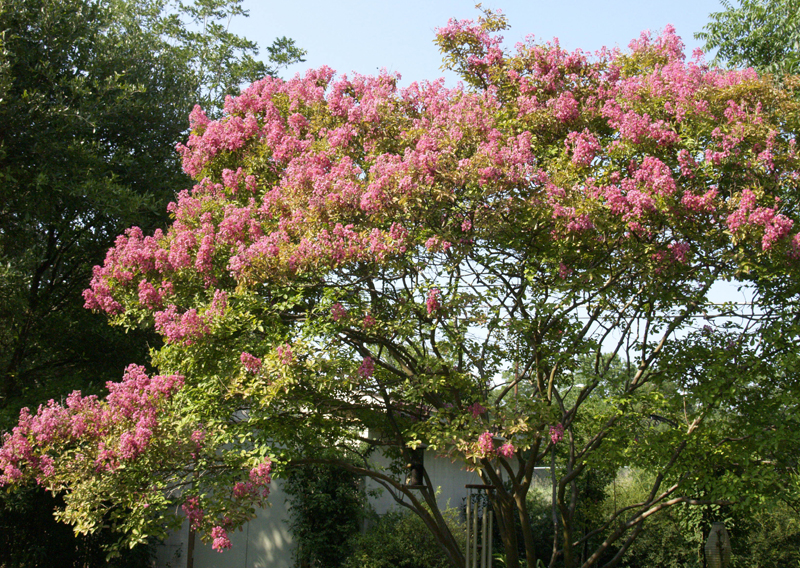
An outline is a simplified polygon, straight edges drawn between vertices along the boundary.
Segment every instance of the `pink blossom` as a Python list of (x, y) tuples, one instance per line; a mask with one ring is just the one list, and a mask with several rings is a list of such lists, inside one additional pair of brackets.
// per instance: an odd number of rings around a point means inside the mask
[(358, 373), (361, 378), (366, 379), (370, 378), (374, 372), (374, 362), (372, 358), (368, 356), (364, 358), (358, 370)]
[(162, 305), (162, 296), (154, 286), (146, 280), (140, 280), (138, 287), (139, 291), (138, 296), (139, 302), (146, 307), (150, 309), (159, 309)]
[(200, 505), (198, 497), (191, 497), (186, 500), (182, 506), (184, 513), (189, 521), (191, 526), (196, 530), (199, 529), (204, 518), (204, 512)]
[(582, 133), (574, 132), (570, 132), (565, 141), (565, 145), (572, 150), (572, 161), (575, 165), (582, 166), (589, 166), (594, 158), (600, 152), (601, 148), (599, 141), (587, 128)]
[(367, 313), (364, 317), (362, 321), (362, 327), (365, 329), (369, 329), (375, 326), (377, 322), (375, 318), (370, 314), (372, 313)]
[(182, 314), (178, 313), (176, 305), (171, 305), (165, 310), (154, 313), (155, 324), (156, 330), (160, 332), (169, 343), (181, 343), (187, 345), (194, 343), (195, 340), (200, 338), (209, 333), (210, 330), (206, 323), (204, 318), (200, 316), (195, 308), (190, 309)]
[(567, 223), (566, 228), (567, 232), (582, 232), (594, 228), (594, 224), (588, 214), (580, 214), (580, 215), (573, 213), (570, 219)]
[(253, 494), (257, 490), (252, 482), (238, 482), (234, 484), (233, 491), (233, 496), (238, 499), (243, 499)]
[(499, 454), (506, 458), (511, 458), (514, 454), (515, 450), (514, 445), (509, 442), (504, 443), (498, 450)]
[[(425, 243), (425, 247), (428, 251), (433, 252), (447, 252), (451, 248), (452, 244), (447, 241), (442, 239), (438, 235), (433, 237), (428, 238)], [(464, 223), (462, 223), (462, 230), (467, 231), (471, 228), (471, 224), (465, 229)]]
[(757, 196), (752, 190), (744, 189), (741, 195), (738, 208), (727, 217), (727, 224), (730, 231), (735, 233), (742, 228), (749, 227), (758, 227), (763, 229), (762, 244), (762, 251), (769, 251), (776, 242), (788, 236), (794, 224), (793, 220), (777, 212), (777, 208), (763, 207), (757, 207)]
[(348, 316), (347, 310), (343, 307), (341, 303), (337, 302), (331, 306), (331, 317), (333, 321), (338, 321)]
[(766, 225), (764, 234), (762, 238), (762, 250), (766, 251), (771, 249), (774, 243), (787, 236), (793, 227), (794, 221), (781, 214), (776, 214), (770, 221), (768, 225)]
[(246, 352), (242, 352), (240, 359), (242, 363), (247, 371), (254, 374), (259, 372), (262, 366), (262, 360)]
[(278, 359), (281, 364), (286, 365), (291, 365), (294, 360), (293, 351), (292, 353), (291, 345), (287, 344), (276, 347), (276, 354)]
[(550, 436), (552, 444), (556, 444), (563, 439), (564, 431), (563, 424), (559, 423), (554, 426), (550, 426)]
[(205, 439), (206, 435), (205, 431), (201, 429), (197, 429), (192, 432), (190, 437), (193, 442), (198, 446), (202, 445)]
[(432, 288), (429, 292), (426, 302), (427, 311), (429, 315), (441, 308), (441, 294), (439, 288)]
[[(476, 72), (485, 74), (484, 67), (498, 65), (503, 59), (503, 53), (501, 48), (502, 36), (489, 34), (481, 25), (470, 20), (460, 20), (450, 19), (445, 27), (436, 29), (436, 34), (441, 40), (458, 45), (463, 44), (474, 46), (477, 53), (467, 56), (467, 64)], [(495, 14), (501, 14), (498, 10)]]
[(481, 404), (477, 402), (467, 407), (467, 410), (472, 414), (473, 418), (477, 418), (487, 410)]
[(53, 477), (56, 473), (54, 461), (49, 455), (44, 455), (39, 458), (38, 468), (41, 473), (36, 479), (37, 483), (41, 485), (49, 478)]
[(650, 156), (646, 156), (634, 174), (634, 179), (645, 186), (652, 194), (670, 196), (676, 191), (676, 185), (669, 167), (657, 158)]
[[(30, 438), (47, 448), (63, 444), (72, 444), (79, 440), (96, 448), (95, 466), (98, 471), (112, 471), (119, 467), (119, 459), (134, 460), (147, 449), (158, 423), (159, 404), (184, 384), (180, 376), (147, 376), (143, 367), (132, 365), (127, 368), (122, 383), (106, 383), (110, 393), (103, 404), (95, 396), (83, 397), (77, 391), (68, 395), (65, 407), (52, 400), (39, 407), (37, 415), (31, 415), (26, 408), (20, 414), (19, 425), (13, 428), (11, 434), (6, 436), (0, 452), (0, 467), (3, 471), (0, 484), (13, 483), (22, 479), (24, 466), (38, 471), (36, 477), (40, 482), (56, 474), (55, 463), (48, 454), (38, 455), (39, 449), (30, 444)], [(112, 429), (119, 433), (118, 441), (109, 443), (102, 438)]]
[(695, 178), (695, 171), (694, 171), (697, 166), (697, 164), (690, 154), (686, 149), (681, 149), (678, 154), (678, 159), (682, 176), (689, 178)]
[(733, 233), (748, 222), (748, 214), (756, 208), (757, 198), (754, 192), (748, 189), (742, 190), (737, 210), (728, 216), (727, 221), (728, 227)]
[(218, 289), (214, 291), (213, 299), (205, 315), (208, 317), (220, 317), (224, 316), (225, 311), (227, 308), (228, 295), (226, 291)]
[(213, 549), (220, 553), (227, 549), (231, 549), (232, 545), (225, 529), (220, 526), (213, 527), (211, 532), (212, 542), (212, 549)]
[(792, 245), (792, 249), (790, 253), (791, 258), (800, 259), (800, 232), (793, 237), (791, 245)]
[(700, 196), (687, 192), (682, 196), (681, 203), (685, 206), (687, 210), (697, 212), (711, 212), (715, 210), (715, 201), (718, 196), (718, 190), (715, 188), (711, 188), (701, 196)]
[(574, 120), (579, 117), (578, 102), (570, 91), (565, 91), (558, 96), (558, 98), (548, 101), (548, 106), (551, 106), (553, 111), (555, 118), (562, 122), (566, 123)]
[(250, 481), (257, 486), (262, 487), (266, 487), (270, 485), (271, 481), (271, 460), (266, 459), (250, 470), (249, 475)]
[(494, 451), (494, 447), (493, 436), (490, 432), (486, 431), (479, 436), (477, 444), (477, 451), (480, 457), (486, 458), (491, 456)]
[(225, 187), (229, 189), (235, 194), (240, 188), (240, 183), (244, 175), (243, 169), (240, 167), (235, 171), (228, 169), (223, 169), (221, 176)]
[(685, 264), (688, 258), (688, 254), (691, 248), (689, 244), (685, 242), (678, 242), (674, 243), (671, 243), (668, 247), (672, 253), (674, 260), (680, 263)]

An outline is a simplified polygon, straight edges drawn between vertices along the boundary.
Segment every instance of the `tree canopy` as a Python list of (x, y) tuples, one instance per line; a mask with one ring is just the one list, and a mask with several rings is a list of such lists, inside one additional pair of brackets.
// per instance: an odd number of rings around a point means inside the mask
[[(118, 238), (84, 293), (86, 305), (126, 327), (154, 326), (165, 344), (152, 354), (158, 377), (132, 365), (105, 401), (75, 393), (62, 405), (54, 402), (22, 417), (0, 451), (3, 484), (31, 478), (66, 497), (65, 519), (90, 532), (111, 502), (122, 505), (129, 543), (161, 531), (178, 504), (218, 550), (228, 547), (227, 532), (254, 514), (271, 469), (316, 462), (335, 463), (373, 479), (422, 518), (456, 567), (465, 559), (436, 504), (435, 489), (425, 473), (422, 487), (408, 487), (397, 474), (373, 465), (373, 449), (410, 464), (413, 450), (424, 447), (473, 467), (494, 490), (491, 497), (509, 565), (591, 566), (618, 561), (651, 517), (677, 504), (741, 503), (777, 491), (789, 496), (797, 465), (788, 449), (796, 446), (800, 247), (796, 134), (800, 117), (792, 79), (778, 85), (752, 71), (723, 71), (684, 57), (682, 43), (669, 26), (656, 38), (644, 33), (624, 51), (567, 52), (554, 43), (525, 42), (505, 51), (498, 33), (508, 25), (502, 15), (486, 11), (478, 21), (452, 21), (436, 33), (447, 66), (459, 72), (466, 85), (448, 89), (441, 80), (398, 88), (395, 75), (338, 77), (325, 67), (288, 81), (267, 77), (226, 101), (222, 117), (212, 121), (199, 106), (192, 113), (189, 140), (180, 147), (184, 170), (197, 181), (170, 205), (171, 226), (149, 234), (134, 226)], [(577, 521), (582, 479), (635, 465), (654, 473), (647, 497), (591, 527)], [(537, 465), (557, 462), (552, 557), (538, 559), (525, 501)], [(749, 289), (746, 305), (716, 300), (714, 286), (734, 280)], [(320, 446), (340, 452), (341, 458), (320, 457)]]

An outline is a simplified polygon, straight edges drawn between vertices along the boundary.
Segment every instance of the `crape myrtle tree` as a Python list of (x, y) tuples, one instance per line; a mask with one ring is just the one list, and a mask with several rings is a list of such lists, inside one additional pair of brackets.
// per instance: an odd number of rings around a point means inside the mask
[[(455, 567), (465, 560), (436, 503), (434, 485), (424, 472), (422, 487), (407, 487), (399, 473), (372, 465), (373, 449), (394, 457), (402, 467), (422, 447), (475, 468), (488, 485), (509, 567), (614, 565), (653, 515), (679, 504), (746, 503), (774, 491), (790, 492), (795, 466), (785, 449), (796, 446), (798, 295), (798, 108), (791, 80), (780, 87), (750, 71), (722, 71), (683, 57), (682, 44), (670, 26), (655, 39), (644, 33), (627, 51), (573, 52), (529, 39), (506, 51), (497, 33), (507, 26), (502, 14), (487, 12), (477, 21), (452, 21), (436, 35), (447, 66), (461, 74), (465, 85), (449, 89), (439, 80), (399, 88), (396, 75), (336, 77), (330, 68), (315, 69), (288, 81), (267, 77), (226, 101), (222, 118), (213, 121), (195, 107), (188, 142), (179, 147), (185, 171), (198, 181), (171, 204), (172, 226), (149, 235), (134, 227), (119, 237), (85, 293), (86, 305), (124, 326), (153, 325), (165, 342), (151, 357), (162, 374), (153, 378), (133, 366), (105, 401), (79, 395), (24, 413), (0, 452), (5, 485), (31, 478), (66, 497), (63, 519), (91, 532), (110, 503), (123, 504), (128, 543), (161, 531), (179, 506), (218, 550), (230, 546), (226, 534), (254, 514), (253, 503), (263, 499), (269, 468), (315, 462), (336, 463), (372, 479), (423, 519)], [(655, 472), (646, 497), (590, 527), (577, 509), (582, 478), (627, 466)], [(537, 465), (555, 463), (552, 554), (538, 559), (525, 501)], [(747, 306), (719, 302), (713, 295), (714, 284), (732, 280), (748, 288)]]

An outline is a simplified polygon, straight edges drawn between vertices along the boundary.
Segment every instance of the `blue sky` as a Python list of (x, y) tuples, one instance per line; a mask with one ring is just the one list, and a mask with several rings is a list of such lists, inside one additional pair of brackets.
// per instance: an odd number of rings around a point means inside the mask
[[(442, 76), (440, 55), (433, 41), (435, 28), (444, 25), (450, 17), (475, 19), (478, 15), (474, 0), (295, 0), (288, 2), (245, 0), (244, 7), (250, 11), (250, 18), (235, 22), (232, 30), (258, 42), (263, 50), (276, 37), (286, 35), (308, 51), (307, 61), (281, 73), (285, 77), (307, 68), (327, 65), (341, 73), (356, 72), (372, 75), (382, 68), (401, 73), (403, 84)], [(593, 51), (603, 46), (625, 46), (643, 30), (656, 31), (671, 23), (687, 45), (687, 54), (700, 45), (692, 36), (707, 23), (709, 13), (723, 10), (719, 0), (676, 0), (669, 2), (648, 2), (640, 0), (614, 0), (607, 2), (580, 0), (499, 0), (483, 3), (486, 8), (501, 9), (508, 17), (512, 28), (504, 34), (506, 44), (511, 46), (531, 33), (543, 42), (557, 36), (564, 48)], [(449, 84), (455, 81), (454, 77), (446, 75)]]

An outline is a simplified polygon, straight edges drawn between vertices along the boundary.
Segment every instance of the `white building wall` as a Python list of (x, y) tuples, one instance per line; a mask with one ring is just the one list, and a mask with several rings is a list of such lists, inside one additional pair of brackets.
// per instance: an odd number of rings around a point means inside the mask
[[(434, 452), (426, 451), (423, 460), (424, 467), (432, 486), (437, 490), (437, 500), (440, 510), (447, 508), (460, 508), (464, 506), (467, 493), (465, 488), (466, 484), (482, 484), (481, 480), (477, 473), (468, 471), (463, 467), (463, 462), (454, 462), (447, 458), (437, 456)], [(372, 499), (371, 503), (378, 514), (382, 515), (398, 505), (392, 496), (379, 483), (367, 477), (366, 482), (366, 490), (371, 491), (378, 490), (379, 497)], [(373, 460), (378, 467), (386, 468), (382, 473), (392, 476), (388, 468), (389, 460), (382, 456)], [(397, 477), (397, 481), (403, 482), (405, 478)]]
[[(288, 525), (288, 496), (282, 489), (282, 480), (273, 480), (268, 501), (271, 506), (257, 510), (257, 517), (244, 525), (241, 530), (228, 534), (233, 547), (221, 553), (213, 550), (210, 543), (206, 544), (196, 537), (194, 551), (194, 568), (292, 568), (294, 547)], [(157, 549), (155, 568), (186, 568), (187, 562), (188, 522), (184, 522), (181, 530), (174, 533)]]

